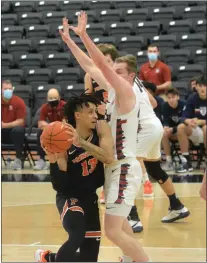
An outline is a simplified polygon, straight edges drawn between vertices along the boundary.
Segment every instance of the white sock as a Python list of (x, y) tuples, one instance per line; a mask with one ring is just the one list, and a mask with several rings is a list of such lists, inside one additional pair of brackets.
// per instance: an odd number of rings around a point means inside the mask
[(166, 156), (166, 158), (167, 162), (172, 163), (172, 157), (170, 156)]
[(149, 181), (149, 177), (147, 172), (146, 171), (143, 175), (143, 183), (146, 183), (144, 182)]
[(180, 155), (181, 162), (183, 163), (187, 163), (187, 159), (182, 155)]
[(133, 262), (132, 258), (128, 256), (124, 255), (123, 256), (123, 262)]

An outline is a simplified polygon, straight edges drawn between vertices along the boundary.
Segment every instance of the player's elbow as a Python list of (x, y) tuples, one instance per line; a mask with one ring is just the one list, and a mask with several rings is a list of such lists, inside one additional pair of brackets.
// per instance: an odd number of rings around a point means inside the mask
[(107, 154), (106, 159), (105, 157), (105, 162), (104, 163), (108, 165), (113, 163), (114, 161), (114, 157), (110, 155)]

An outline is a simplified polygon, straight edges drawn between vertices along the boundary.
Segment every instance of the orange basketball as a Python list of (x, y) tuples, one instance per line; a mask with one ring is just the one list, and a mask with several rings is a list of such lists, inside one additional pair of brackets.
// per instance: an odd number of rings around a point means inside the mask
[(43, 131), (41, 137), (42, 142), (44, 146), (45, 147), (46, 147), (49, 152), (55, 153), (59, 153), (67, 151), (71, 146), (72, 145), (71, 140), (69, 143), (68, 139), (71, 139), (70, 135), (66, 133), (67, 128), (64, 127), (62, 122), (56, 121), (55, 121), (46, 126)]

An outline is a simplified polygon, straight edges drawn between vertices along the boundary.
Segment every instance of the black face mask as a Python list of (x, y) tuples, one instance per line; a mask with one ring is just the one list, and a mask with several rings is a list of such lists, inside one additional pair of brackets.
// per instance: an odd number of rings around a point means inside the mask
[(57, 107), (59, 103), (59, 100), (54, 100), (52, 101), (48, 101), (48, 104), (52, 107)]

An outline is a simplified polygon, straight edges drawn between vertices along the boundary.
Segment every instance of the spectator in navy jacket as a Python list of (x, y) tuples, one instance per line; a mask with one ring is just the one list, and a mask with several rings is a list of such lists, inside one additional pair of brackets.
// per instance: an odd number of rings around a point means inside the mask
[(175, 87), (171, 89), (166, 92), (167, 102), (164, 103), (163, 108), (163, 119), (164, 133), (162, 141), (163, 148), (166, 156), (166, 163), (163, 167), (163, 169), (167, 171), (172, 170), (173, 170), (173, 166), (170, 147), (170, 140), (177, 140), (177, 126), (181, 123), (182, 115), (183, 110), (185, 103), (184, 101), (180, 100), (178, 91)]
[(157, 106), (158, 107), (154, 108), (154, 111), (156, 115), (160, 120), (162, 123), (162, 107), (164, 103), (164, 100), (159, 96), (154, 94), (156, 94), (156, 86), (155, 84), (150, 82), (142, 81), (142, 82), (144, 86), (148, 91), (155, 99), (157, 102)]
[(207, 112), (207, 96), (206, 98), (207, 81), (206, 77), (203, 76), (196, 81), (197, 87), (197, 93), (189, 97), (186, 103), (186, 107), (183, 113), (183, 117), (182, 121), (183, 123), (178, 126), (178, 139), (180, 146), (182, 154), (185, 160), (182, 165), (178, 172), (184, 172), (193, 170), (189, 155), (189, 139), (196, 145), (201, 145), (199, 144), (204, 143), (206, 149), (206, 134)]

